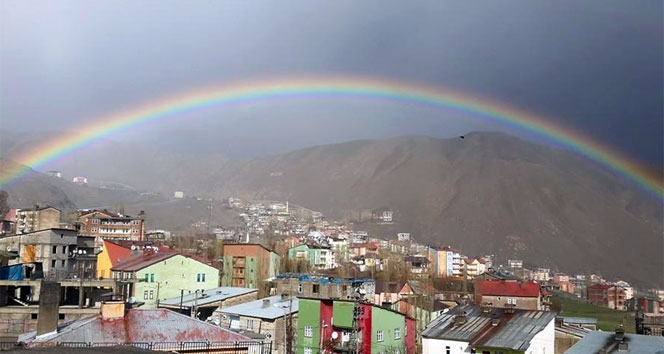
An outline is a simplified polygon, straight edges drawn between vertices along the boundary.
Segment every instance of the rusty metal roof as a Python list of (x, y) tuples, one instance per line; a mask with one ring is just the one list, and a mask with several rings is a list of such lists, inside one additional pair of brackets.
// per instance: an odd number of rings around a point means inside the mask
[(194, 342), (217, 341), (252, 341), (249, 337), (228, 330), (166, 309), (130, 309), (123, 318), (113, 319), (102, 319), (101, 314), (68, 323), (58, 328), (58, 333), (38, 338), (34, 338), (29, 342), (90, 342), (101, 343), (154, 342)]
[[(438, 317), (421, 333), (424, 338), (453, 340), (466, 342), (475, 347), (493, 347), (517, 350), (526, 350), (534, 336), (555, 320), (555, 313), (546, 311), (514, 310), (513, 314), (501, 309), (494, 309), (489, 312), (484, 312), (479, 306), (457, 306), (449, 312)], [(455, 326), (455, 317), (465, 313), (465, 323)]]

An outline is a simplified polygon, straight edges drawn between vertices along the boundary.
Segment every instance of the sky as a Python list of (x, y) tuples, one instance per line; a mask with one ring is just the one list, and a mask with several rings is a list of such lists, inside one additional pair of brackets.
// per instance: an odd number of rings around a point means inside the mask
[[(5, 137), (18, 132), (67, 131), (105, 115), (192, 90), (240, 80), (313, 75), (372, 76), (443, 87), (505, 103), (541, 115), (643, 162), (660, 167), (664, 164), (663, 1), (552, 1), (492, 2), (443, 1), (105, 1), (4, 1), (0, 2), (0, 130)], [(212, 152), (235, 156), (250, 156), (354, 139), (419, 134), (446, 137), (477, 130), (502, 130), (506, 128), (454, 113), (381, 102), (303, 99), (280, 102), (260, 102), (196, 113), (144, 127), (113, 139), (145, 142), (175, 152)]]

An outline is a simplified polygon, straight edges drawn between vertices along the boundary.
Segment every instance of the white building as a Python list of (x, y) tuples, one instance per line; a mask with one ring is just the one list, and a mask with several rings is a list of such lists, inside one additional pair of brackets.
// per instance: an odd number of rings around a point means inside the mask
[(525, 354), (554, 354), (555, 326), (555, 313), (551, 312), (507, 309), (494, 309), (488, 312), (479, 307), (466, 305), (456, 307), (432, 321), (422, 333), (422, 354), (457, 354), (476, 353), (521, 352)]
[(621, 281), (616, 282), (615, 285), (624, 289), (625, 291), (625, 300), (633, 299), (634, 295), (634, 288), (628, 283), (624, 281), (620, 280)]
[(184, 197), (184, 192), (180, 191), (175, 191), (174, 194), (174, 198), (177, 199), (183, 199)]
[(397, 233), (397, 237), (398, 241), (409, 241), (410, 239), (410, 233), (402, 232), (401, 233)]
[(507, 263), (507, 267), (510, 268), (516, 268), (514, 269), (522, 268), (523, 266), (523, 261), (521, 260), (508, 260)]

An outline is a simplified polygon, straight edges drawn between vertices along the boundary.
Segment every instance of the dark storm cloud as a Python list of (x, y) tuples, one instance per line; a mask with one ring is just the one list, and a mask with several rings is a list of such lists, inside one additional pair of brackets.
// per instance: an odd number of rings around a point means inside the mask
[[(373, 75), (443, 86), (485, 96), (541, 114), (615, 146), (643, 161), (661, 164), (662, 156), (662, 1), (509, 2), (372, 2), (338, 1), (235, 2), (227, 1), (165, 2), (43, 2), (3, 1), (1, 5), (1, 69), (0, 124), (17, 129), (68, 129), (97, 116), (184, 91), (238, 79), (323, 73)], [(357, 138), (423, 133), (446, 136), (469, 130), (496, 127), (452, 119), (439, 119), (440, 113), (391, 105), (334, 102), (266, 104), (202, 114), (199, 120), (168, 121), (139, 138), (160, 140), (165, 135), (178, 144), (178, 136), (190, 141), (195, 133), (201, 149), (266, 152), (278, 145), (287, 148)], [(454, 113), (444, 112), (444, 117), (456, 117)]]

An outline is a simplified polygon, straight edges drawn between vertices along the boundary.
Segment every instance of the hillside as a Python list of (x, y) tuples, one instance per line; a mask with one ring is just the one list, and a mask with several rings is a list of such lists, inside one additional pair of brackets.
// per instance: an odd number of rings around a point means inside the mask
[[(333, 218), (356, 220), (362, 211), (385, 207), (395, 211), (395, 224), (382, 230), (386, 232), (410, 231), (418, 240), (433, 245), (454, 244), (470, 256), (493, 253), (501, 256), (522, 258), (526, 263), (548, 266), (569, 272), (601, 271), (606, 277), (619, 277), (643, 286), (664, 286), (664, 268), (661, 202), (590, 162), (570, 153), (499, 133), (471, 133), (462, 138), (440, 139), (416, 136), (379, 140), (366, 140), (314, 147), (282, 154), (241, 161), (209, 156), (174, 156), (138, 146), (131, 149), (116, 144), (111, 151), (103, 145), (94, 147), (77, 158), (62, 162), (61, 171), (127, 184), (140, 189), (157, 190), (167, 196), (176, 188), (188, 194), (221, 199), (230, 196), (258, 199), (286, 200), (320, 211)], [(78, 206), (115, 203), (104, 194), (81, 193), (52, 183), (44, 192), (59, 200), (72, 202)], [(25, 179), (9, 194), (27, 203), (37, 191)], [(114, 151), (117, 164), (102, 163), (112, 160)], [(131, 201), (137, 205), (146, 203)]]
[(528, 262), (572, 272), (582, 272), (596, 270), (643, 284), (663, 283), (662, 230), (662, 208), (656, 200), (585, 160), (565, 152), (497, 133), (472, 133), (461, 139), (437, 139), (425, 137), (408, 137), (374, 141), (360, 141), (311, 148), (242, 163), (221, 172), (214, 188), (218, 196), (243, 193), (246, 197), (290, 200), (336, 217), (357, 215), (360, 210), (385, 207), (395, 210), (400, 230), (413, 232), (420, 240), (434, 245), (455, 244), (470, 255), (493, 253), (508, 257), (519, 257)]

